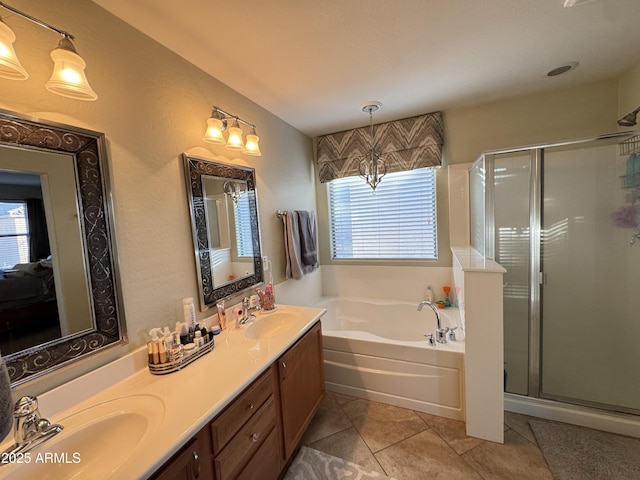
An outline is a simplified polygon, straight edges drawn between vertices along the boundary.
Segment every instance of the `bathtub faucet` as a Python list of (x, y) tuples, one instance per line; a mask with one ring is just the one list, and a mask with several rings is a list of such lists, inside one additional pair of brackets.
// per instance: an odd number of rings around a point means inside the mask
[(441, 318), (437, 308), (431, 302), (427, 301), (421, 301), (417, 308), (418, 311), (421, 311), (424, 306), (427, 305), (432, 309), (436, 317), (437, 326), (436, 335), (436, 341), (439, 343), (447, 343), (446, 335), (450, 328), (447, 327), (443, 329), (441, 323)]

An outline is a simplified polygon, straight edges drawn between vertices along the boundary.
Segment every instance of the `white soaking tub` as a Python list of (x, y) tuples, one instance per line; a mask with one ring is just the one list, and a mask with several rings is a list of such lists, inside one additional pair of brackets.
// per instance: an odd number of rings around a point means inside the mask
[[(386, 403), (464, 421), (464, 340), (429, 346), (423, 333), (434, 333), (436, 329), (435, 315), (429, 307), (417, 312), (418, 302), (412, 303), (388, 300), (339, 297), (323, 297), (315, 306), (327, 309), (327, 313), (321, 318), (323, 338), (325, 377), (327, 390)], [(454, 308), (440, 309), (443, 328), (457, 326), (456, 334), (463, 331), (458, 310)]]

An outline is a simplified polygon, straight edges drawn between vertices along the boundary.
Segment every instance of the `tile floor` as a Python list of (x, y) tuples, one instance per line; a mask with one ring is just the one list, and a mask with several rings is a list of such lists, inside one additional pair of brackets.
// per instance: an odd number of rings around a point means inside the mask
[(466, 436), (464, 423), (428, 414), (335, 393), (327, 392), (324, 402), (302, 440), (302, 444), (361, 465), (366, 468), (401, 480), (503, 480), (553, 480), (553, 477), (528, 425), (528, 417), (521, 415), (505, 412), (505, 441), (503, 445)]

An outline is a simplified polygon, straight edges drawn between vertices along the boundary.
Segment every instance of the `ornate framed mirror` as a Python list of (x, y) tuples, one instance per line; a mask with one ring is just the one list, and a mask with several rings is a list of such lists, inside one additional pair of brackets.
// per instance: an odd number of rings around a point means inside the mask
[(212, 307), (221, 299), (232, 296), (263, 282), (263, 270), (255, 184), (255, 173), (253, 168), (223, 164), (183, 154), (190, 210), (197, 275), (199, 287), (200, 306), (202, 311)]
[[(1, 349), (13, 386), (104, 349), (127, 341), (115, 247), (113, 214), (104, 134), (0, 110), (0, 223), (4, 224), (0, 257), (0, 323)], [(34, 217), (41, 217), (40, 224), (31, 224)], [(45, 233), (37, 235), (43, 228)]]

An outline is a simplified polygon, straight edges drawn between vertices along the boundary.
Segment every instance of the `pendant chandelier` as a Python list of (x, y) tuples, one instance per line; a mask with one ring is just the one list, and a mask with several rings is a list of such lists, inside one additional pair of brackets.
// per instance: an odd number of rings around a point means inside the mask
[(386, 173), (386, 165), (380, 154), (376, 149), (372, 117), (373, 113), (381, 108), (382, 104), (379, 102), (366, 102), (361, 108), (363, 112), (368, 113), (370, 124), (371, 148), (363, 157), (359, 162), (359, 174), (373, 190), (375, 192), (376, 188)]

